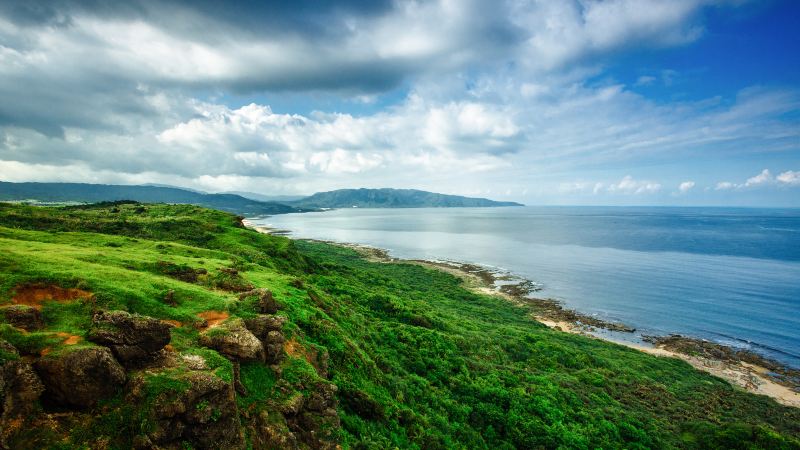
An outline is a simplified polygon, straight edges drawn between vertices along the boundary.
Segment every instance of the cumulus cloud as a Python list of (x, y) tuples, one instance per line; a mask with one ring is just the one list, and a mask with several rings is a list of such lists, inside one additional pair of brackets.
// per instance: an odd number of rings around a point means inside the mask
[(787, 171), (780, 174), (776, 177), (776, 180), (781, 183), (792, 186), (796, 186), (800, 185), (800, 171)]
[(722, 182), (718, 182), (715, 187), (715, 190), (721, 191), (733, 189), (737, 186), (733, 183), (725, 181), (724, 181)]
[(772, 183), (773, 179), (772, 175), (768, 169), (764, 169), (761, 173), (746, 180), (742, 187), (750, 187), (762, 185)]
[(681, 183), (680, 183), (678, 187), (678, 191), (683, 194), (688, 192), (694, 188), (695, 186), (695, 182), (693, 181), (685, 181)]
[(743, 183), (719, 182), (716, 187), (717, 190), (745, 189), (772, 186), (784, 187), (789, 186), (800, 186), (800, 172), (793, 171), (789, 170), (781, 173), (777, 176), (773, 176), (769, 169), (763, 169), (760, 173), (747, 179)]
[(636, 195), (643, 194), (654, 194), (659, 192), (662, 187), (660, 183), (653, 181), (634, 179), (631, 175), (627, 175), (617, 182), (607, 183), (596, 181), (580, 181), (560, 183), (557, 187), (556, 191), (561, 194), (589, 194), (593, 195), (610, 194)]
[(630, 176), (625, 176), (618, 182), (608, 186), (607, 191), (613, 193), (636, 194), (651, 194), (660, 191), (662, 184), (651, 181), (637, 180)]
[[(745, 88), (734, 98), (656, 103), (613, 81), (598, 82), (604, 58), (629, 49), (682, 45), (702, 37), (704, 10), (727, 2), (698, 0), (532, 1), (396, 1), (292, 2), (291, 7), (265, 2), (242, 8), (222, 3), (136, 0), (121, 5), (74, 0), (45, 3), (6, 0), (0, 7), (0, 178), (29, 177), (114, 182), (169, 182), (209, 190), (244, 189), (304, 192), (327, 188), (359, 185), (421, 186), (485, 189), (496, 180), (525, 182), (550, 173), (567, 173), (600, 164), (623, 164), (663, 155), (718, 157), (754, 146), (767, 153), (795, 147), (800, 130), (785, 114), (800, 108), (800, 93), (791, 89)], [(563, 186), (564, 192), (643, 194), (659, 192), (661, 183), (626, 178)], [(287, 112), (270, 100), (287, 92), (314, 106)], [(774, 178), (785, 185), (795, 184), (794, 171)], [(339, 100), (366, 105), (363, 109), (340, 108)], [(655, 76), (640, 78), (641, 85), (657, 81)], [(314, 100), (328, 94), (332, 105)], [(668, 75), (654, 70), (661, 82)]]

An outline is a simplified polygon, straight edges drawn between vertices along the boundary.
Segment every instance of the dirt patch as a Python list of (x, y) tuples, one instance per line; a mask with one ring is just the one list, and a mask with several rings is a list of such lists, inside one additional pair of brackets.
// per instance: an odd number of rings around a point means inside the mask
[(287, 340), (284, 344), (284, 349), (289, 356), (294, 357), (302, 357), (311, 363), (309, 356), (305, 348), (298, 342), (294, 338)]
[(287, 340), (284, 344), (284, 349), (287, 354), (292, 357), (301, 357), (311, 364), (321, 376), (325, 377), (327, 372), (327, 361), (321, 361), (319, 353), (314, 347), (309, 348), (305, 347), (294, 338)]
[(312, 348), (310, 349), (305, 347), (294, 338), (287, 340), (284, 344), (284, 349), (289, 356), (296, 357), (302, 357), (316, 368), (319, 370), (317, 359), (317, 350)]
[(179, 328), (183, 326), (182, 322), (175, 320), (166, 319), (162, 319), (161, 322), (164, 323), (171, 325), (177, 328)]
[(84, 290), (73, 288), (63, 288), (53, 285), (30, 285), (26, 286), (19, 286), (14, 290), (15, 294), (10, 301), (14, 304), (31, 306), (37, 309), (41, 309), (43, 303), (47, 301), (68, 302), (80, 299), (88, 299), (92, 297), (92, 293)]
[(80, 336), (76, 335), (72, 335), (68, 333), (62, 332), (58, 332), (57, 335), (58, 336), (64, 339), (61, 344), (68, 345), (75, 345), (80, 342), (81, 338)]
[(210, 311), (205, 311), (196, 315), (205, 321), (206, 325), (202, 328), (212, 328), (218, 325), (222, 322), (229, 318), (229, 313), (222, 311)]

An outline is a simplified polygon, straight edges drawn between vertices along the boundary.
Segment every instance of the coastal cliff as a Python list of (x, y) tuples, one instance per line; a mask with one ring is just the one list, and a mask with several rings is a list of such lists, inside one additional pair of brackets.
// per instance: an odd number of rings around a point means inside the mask
[(188, 205), (151, 205), (119, 202), (51, 209), (0, 203), (0, 443), (5, 448), (604, 448), (800, 448), (800, 410), (748, 392), (673, 358), (659, 358), (611, 343), (550, 329), (533, 319), (526, 307), (469, 289), (462, 278), (412, 262), (371, 262), (353, 249), (262, 234), (244, 227), (238, 216)]

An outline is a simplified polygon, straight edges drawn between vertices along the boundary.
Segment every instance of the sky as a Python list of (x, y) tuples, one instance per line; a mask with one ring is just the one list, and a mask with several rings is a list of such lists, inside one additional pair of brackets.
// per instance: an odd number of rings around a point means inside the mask
[(211, 192), (246, 191), (267, 195), (297, 195), (342, 188), (369, 187), (411, 188), (535, 204), (800, 206), (800, 2), (789, 0), (442, 0), (438, 1), (320, 0), (237, 2), (200, 1), (4, 0), (0, 4), (0, 180), (174, 185)]

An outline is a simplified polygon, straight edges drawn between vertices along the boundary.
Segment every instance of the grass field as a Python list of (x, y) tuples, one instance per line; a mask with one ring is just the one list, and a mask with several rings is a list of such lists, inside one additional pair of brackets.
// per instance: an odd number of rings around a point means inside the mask
[[(242, 228), (238, 219), (229, 214), (186, 205), (148, 205), (118, 203), (53, 208), (0, 204), (0, 307), (34, 288), (53, 291), (41, 305), (45, 329), (27, 333), (0, 322), (0, 338), (13, 344), (24, 358), (92, 344), (85, 339), (94, 309), (123, 310), (173, 322), (171, 350), (181, 355), (201, 355), (215, 375), (229, 383), (233, 376), (232, 362), (199, 344), (198, 314), (214, 310), (232, 318), (253, 318), (253, 304), (238, 299), (237, 292), (252, 287), (269, 288), (283, 308), (286, 357), (277, 370), (258, 362), (241, 364), (241, 381), (249, 395), (237, 397), (242, 426), (250, 443), (254, 441), (249, 423), (260, 411), (281, 424), (280, 407), (297, 394), (308, 395), (309, 386), (326, 379), (337, 386), (339, 429), (329, 430), (333, 439), (348, 448), (800, 448), (800, 409), (781, 406), (769, 398), (746, 393), (677, 359), (658, 358), (614, 344), (548, 329), (530, 318), (525, 310), (498, 299), (469, 292), (455, 276), (412, 264), (367, 262), (352, 250), (316, 242), (295, 241)], [(85, 412), (60, 434), (23, 426), (10, 442), (41, 447), (75, 447), (102, 440), (113, 448), (127, 448), (149, 425), (146, 405), (126, 405), (121, 394)], [(180, 371), (149, 369), (146, 375), (154, 396), (163, 390), (180, 389)], [(175, 275), (192, 272), (198, 275), (188, 282)], [(0, 351), (0, 362), (16, 357)], [(65, 336), (78, 336), (67, 345)], [(48, 413), (46, 404), (36, 414)]]

